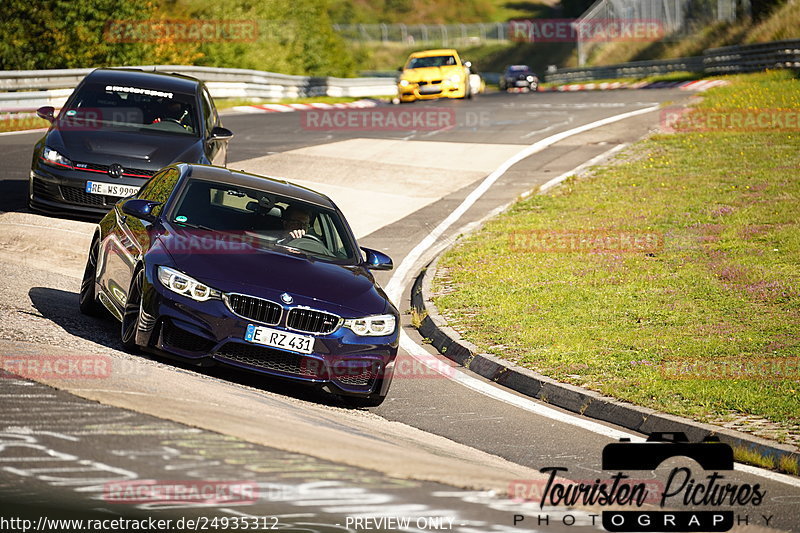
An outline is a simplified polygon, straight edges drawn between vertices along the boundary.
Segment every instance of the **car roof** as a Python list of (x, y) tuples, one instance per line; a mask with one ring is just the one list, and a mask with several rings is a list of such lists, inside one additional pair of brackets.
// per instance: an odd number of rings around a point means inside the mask
[(198, 79), (180, 74), (122, 68), (116, 69), (104, 69), (95, 69), (85, 78), (85, 82), (100, 83), (112, 83), (116, 85), (130, 85), (149, 89), (194, 94), (201, 83)]
[(530, 67), (526, 65), (511, 65), (506, 68), (509, 70), (530, 70)]
[(431, 50), (428, 50), (416, 52), (411, 54), (410, 57), (423, 57), (445, 55), (456, 55), (457, 51), (454, 49), (435, 49)]
[(178, 166), (188, 167), (187, 177), (191, 179), (199, 179), (261, 190), (335, 210), (335, 204), (325, 195), (302, 186), (294, 184), (282, 179), (257, 175), (240, 170), (232, 170), (216, 166), (192, 164), (179, 164)]

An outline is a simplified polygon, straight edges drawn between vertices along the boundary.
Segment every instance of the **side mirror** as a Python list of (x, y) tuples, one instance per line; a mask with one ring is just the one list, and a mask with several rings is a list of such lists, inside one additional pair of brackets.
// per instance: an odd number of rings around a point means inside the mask
[(361, 247), (366, 256), (365, 262), (363, 263), (366, 268), (373, 270), (391, 270), (393, 267), (393, 263), (391, 258), (385, 254), (376, 250)]
[(226, 128), (220, 127), (216, 127), (212, 129), (209, 140), (229, 140), (234, 136), (233, 132)]
[(126, 201), (122, 204), (122, 209), (123, 213), (148, 222), (154, 222), (156, 217), (152, 213), (152, 209), (161, 203), (156, 201), (133, 198)]
[(55, 120), (54, 115), (55, 110), (53, 106), (44, 106), (37, 109), (37, 116), (48, 121), (52, 123)]
[(462, 64), (468, 69), (472, 67), (472, 65), (471, 61), (466, 61)]

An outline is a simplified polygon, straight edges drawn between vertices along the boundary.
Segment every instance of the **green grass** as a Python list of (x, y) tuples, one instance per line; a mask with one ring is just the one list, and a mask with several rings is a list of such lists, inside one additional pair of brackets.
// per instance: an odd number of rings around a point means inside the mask
[(7, 115), (0, 119), (0, 132), (20, 131), (32, 129), (45, 128), (49, 127), (49, 122), (43, 119), (34, 116), (16, 117)]
[[(517, 204), (443, 255), (434, 285), (435, 302), (450, 324), (481, 349), (557, 379), (666, 412), (718, 423), (737, 417), (776, 424), (779, 441), (800, 441), (800, 401), (798, 376), (755, 375), (713, 379), (724, 363), (800, 357), (800, 141), (800, 132), (704, 132), (655, 135), (630, 147), (616, 163), (595, 169), (590, 179), (571, 178), (548, 195), (534, 195)], [(620, 231), (663, 234), (663, 248), (652, 252), (544, 252), (512, 246), (512, 231)], [(783, 71), (730, 78), (732, 85), (707, 92), (701, 107), (716, 109), (762, 107), (800, 109), (800, 81)], [(672, 361), (701, 362), (709, 375), (696, 379), (678, 379), (662, 370)]]

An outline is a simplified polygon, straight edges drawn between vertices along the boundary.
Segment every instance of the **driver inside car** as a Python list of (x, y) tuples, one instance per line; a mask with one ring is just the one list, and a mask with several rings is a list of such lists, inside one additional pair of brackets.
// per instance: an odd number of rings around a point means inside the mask
[(161, 109), (160, 116), (156, 117), (152, 122), (154, 124), (166, 121), (174, 122), (179, 124), (185, 128), (188, 126), (183, 122), (186, 117), (187, 112), (179, 102), (172, 100), (166, 103)]
[(306, 233), (310, 225), (311, 214), (305, 208), (293, 205), (286, 208), (282, 216), (282, 221), (285, 234), (284, 238), (290, 238), (295, 239), (303, 237)]

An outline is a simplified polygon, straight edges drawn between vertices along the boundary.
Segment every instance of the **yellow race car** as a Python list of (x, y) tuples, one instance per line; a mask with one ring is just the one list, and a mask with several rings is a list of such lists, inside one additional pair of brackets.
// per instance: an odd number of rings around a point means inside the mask
[(437, 49), (411, 53), (404, 67), (399, 68), (401, 72), (398, 82), (398, 97), (401, 102), (441, 98), (471, 98), (472, 93), (470, 89), (469, 62), (463, 63), (455, 49)]

